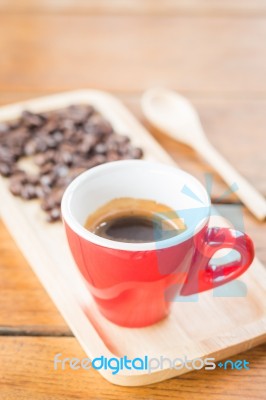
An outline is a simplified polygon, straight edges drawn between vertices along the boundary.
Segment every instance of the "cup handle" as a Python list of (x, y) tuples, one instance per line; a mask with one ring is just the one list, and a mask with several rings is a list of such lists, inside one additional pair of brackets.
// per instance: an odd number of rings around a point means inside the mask
[[(212, 227), (208, 228), (204, 237), (198, 244), (188, 276), (188, 278), (183, 287), (181, 293), (183, 295), (189, 295), (209, 290), (227, 283), (232, 280), (237, 278), (247, 270), (252, 262), (254, 257), (254, 246), (252, 241), (249, 236), (242, 232), (230, 228), (218, 227)], [(220, 249), (232, 249), (237, 251), (240, 255), (240, 259), (220, 265), (214, 268), (211, 266), (210, 262), (214, 254)]]

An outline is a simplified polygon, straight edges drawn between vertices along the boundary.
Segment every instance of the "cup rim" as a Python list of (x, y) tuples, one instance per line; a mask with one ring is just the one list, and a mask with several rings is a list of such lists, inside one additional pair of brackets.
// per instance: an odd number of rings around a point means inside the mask
[[(67, 187), (62, 197), (61, 208), (63, 220), (76, 234), (86, 240), (99, 246), (113, 249), (129, 251), (148, 251), (172, 247), (189, 239), (196, 235), (207, 223), (209, 218), (211, 205), (209, 196), (203, 185), (192, 175), (175, 166), (173, 166), (157, 162), (142, 160), (119, 160), (102, 164), (85, 171), (75, 178)], [(72, 212), (70, 204), (72, 196), (75, 194), (76, 189), (89, 179), (100, 173), (105, 173), (109, 170), (124, 168), (137, 164), (141, 164), (143, 168), (158, 169), (176, 173), (177, 174), (181, 173), (187, 175), (188, 179), (193, 181), (201, 188), (204, 193), (206, 201), (205, 208), (205, 212), (202, 219), (194, 230), (193, 227), (189, 227), (183, 232), (173, 237), (159, 241), (136, 243), (115, 241), (101, 237), (87, 230), (82, 224), (78, 222)]]

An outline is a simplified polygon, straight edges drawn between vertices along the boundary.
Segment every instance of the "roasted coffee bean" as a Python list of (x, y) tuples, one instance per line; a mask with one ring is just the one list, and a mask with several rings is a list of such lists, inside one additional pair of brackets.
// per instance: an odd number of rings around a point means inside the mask
[(40, 178), (40, 182), (42, 186), (52, 186), (56, 179), (55, 175), (52, 173), (48, 174), (46, 174), (41, 176)]
[(112, 127), (109, 122), (99, 115), (97, 114), (92, 116), (89, 120), (84, 126), (85, 132), (90, 134), (103, 135), (107, 135), (112, 133), (113, 131)]
[(100, 155), (95, 155), (86, 160), (80, 160), (79, 165), (80, 166), (86, 169), (89, 169), (101, 164), (105, 163), (107, 160), (106, 156), (99, 154)]
[(47, 221), (48, 222), (55, 222), (61, 219), (61, 212), (60, 208), (55, 208), (53, 209), (48, 212)]
[(131, 157), (131, 158), (136, 159), (138, 159), (142, 158), (143, 154), (143, 153), (142, 149), (138, 148), (131, 148), (130, 153), (129, 153)]
[(43, 184), (43, 186), (39, 184), (40, 185), (35, 186), (36, 197), (37, 196), (39, 198), (44, 198), (51, 193), (52, 190), (53, 189), (48, 186), (44, 186)]
[(55, 203), (53, 197), (49, 197), (45, 196), (41, 204), (41, 208), (45, 211), (48, 211), (52, 209), (55, 205)]
[(80, 130), (76, 130), (74, 134), (72, 132), (72, 136), (68, 139), (68, 142), (72, 145), (77, 145), (81, 143), (82, 143), (85, 134), (84, 131)]
[(13, 171), (13, 166), (6, 163), (0, 163), (0, 174), (5, 177), (8, 177), (12, 175)]
[(69, 183), (76, 177), (88, 169), (88, 167), (83, 167), (79, 166), (79, 167), (72, 168), (69, 173), (67, 177), (64, 180), (64, 182), (67, 182), (69, 179)]
[(88, 155), (91, 150), (96, 146), (100, 139), (94, 134), (90, 135), (85, 135), (83, 139), (81, 144), (78, 147), (78, 151), (83, 154)]
[(43, 133), (49, 134), (53, 134), (58, 128), (59, 120), (56, 118), (51, 118), (48, 114), (47, 116), (47, 121), (43, 127), (42, 128)]
[(59, 177), (64, 177), (68, 175), (69, 169), (66, 165), (57, 165), (55, 168), (55, 172), (58, 178)]
[(105, 154), (107, 151), (107, 145), (104, 143), (98, 143), (95, 147), (94, 149), (95, 153), (100, 154)]
[[(129, 137), (115, 133), (109, 122), (104, 118), (90, 105), (73, 105), (64, 109), (41, 113), (35, 113), (28, 111), (23, 112), (20, 119), (7, 123), (0, 123), (0, 174), (7, 177), (11, 177), (10, 184), (10, 191), (15, 195), (27, 199), (38, 198), (42, 199), (42, 208), (49, 212), (48, 220), (53, 221), (60, 219), (60, 204), (63, 193), (68, 184), (78, 175), (88, 169), (106, 162), (122, 159), (142, 158), (142, 150), (131, 146)], [(39, 170), (38, 175), (30, 175), (19, 169), (17, 162), (25, 156), (32, 156), (35, 163)]]
[(38, 127), (42, 125), (44, 121), (44, 118), (39, 115), (26, 110), (22, 112), (21, 119), (22, 124), (28, 127)]
[(11, 130), (17, 129), (20, 125), (21, 127), (21, 122), (18, 120), (14, 120), (16, 121), (12, 121), (8, 123), (10, 131)]
[(35, 191), (37, 199), (38, 198), (44, 198), (45, 194), (46, 194), (43, 187), (39, 185), (35, 187)]
[(111, 162), (112, 161), (116, 161), (122, 158), (121, 157), (116, 151), (111, 151), (113, 150), (109, 151), (108, 150), (107, 157), (107, 161)]
[(40, 167), (40, 173), (41, 175), (45, 175), (50, 173), (52, 172), (54, 168), (54, 164), (51, 162), (49, 162), (45, 164)]
[(107, 147), (107, 151), (110, 152), (114, 152), (118, 153), (120, 145), (119, 147), (119, 145), (116, 141), (112, 140), (109, 140), (106, 145)]
[(20, 183), (18, 184), (23, 184), (27, 182), (28, 182), (28, 175), (23, 171), (17, 171), (17, 173), (13, 175), (10, 179), (10, 184), (15, 184)]
[(119, 146), (118, 152), (121, 156), (128, 155), (129, 155), (130, 150), (130, 146), (129, 143), (124, 142), (126, 143), (121, 143)]
[(113, 142), (117, 143), (121, 145), (122, 144), (129, 143), (130, 141), (129, 137), (127, 137), (127, 136), (114, 133), (113, 133), (109, 136), (108, 141), (109, 142)]
[(30, 184), (25, 184), (27, 185), (23, 185), (20, 193), (22, 198), (26, 199), (28, 200), (33, 199), (37, 197), (36, 192), (34, 186)]
[(15, 160), (18, 160), (22, 155), (23, 157), (24, 152), (23, 148), (19, 147), (13, 147), (12, 151), (13, 153), (13, 157), (14, 155)]
[(46, 144), (48, 149), (55, 149), (57, 147), (57, 143), (53, 136), (48, 136), (45, 138), (45, 142)]
[(16, 196), (21, 196), (22, 191), (23, 187), (23, 184), (19, 182), (17, 182), (13, 181), (15, 182), (10, 182), (9, 188), (12, 194)]
[(98, 165), (106, 162), (107, 160), (106, 156), (105, 156), (101, 154), (96, 154), (98, 155), (94, 155), (91, 159), (93, 161)]
[(34, 157), (34, 161), (36, 165), (41, 166), (47, 163), (48, 162), (55, 162), (56, 152), (52, 150), (51, 150), (44, 153), (38, 154)]
[(85, 106), (81, 105), (72, 105), (68, 107), (66, 111), (67, 117), (74, 121), (77, 124), (81, 124), (85, 122), (88, 118), (89, 116), (93, 114), (94, 111), (92, 107)]
[(23, 171), (17, 171), (17, 173), (10, 178), (10, 181), (9, 188), (12, 193), (13, 194), (17, 196), (21, 195), (24, 185), (29, 182), (29, 176)]
[(50, 210), (58, 206), (60, 206), (62, 197), (65, 190), (65, 188), (58, 188), (54, 190), (44, 198), (44, 199), (41, 206), (43, 210), (48, 211), (46, 210)]
[(16, 155), (15, 157), (13, 150), (5, 147), (0, 147), (0, 162), (11, 164), (16, 160)]
[[(56, 180), (54, 188), (65, 188), (70, 184), (73, 179), (73, 178), (70, 172), (69, 173), (67, 176), (62, 177), (58, 177)], [(83, 169), (82, 173), (83, 171), (87, 169)]]
[(34, 157), (34, 161), (37, 166), (41, 166), (45, 164), (47, 160), (46, 159), (46, 154), (39, 154)]
[(75, 129), (74, 127), (70, 129), (64, 129), (64, 140), (66, 143), (67, 141), (69, 145), (73, 136), (74, 138), (75, 134)]
[(65, 151), (70, 153), (74, 153), (76, 150), (76, 149), (71, 143), (67, 142), (63, 142), (60, 146), (60, 148), (59, 146), (60, 152), (64, 152)]
[(6, 138), (6, 142), (9, 148), (17, 147), (21, 147), (20, 148), (24, 146), (25, 142), (31, 138), (31, 134), (26, 128), (22, 127), (23, 128), (17, 128), (16, 130), (12, 130), (8, 135)]
[(66, 165), (70, 166), (72, 164), (73, 160), (73, 154), (69, 152), (65, 151), (66, 152), (61, 153), (60, 158), (61, 161)]
[(62, 132), (58, 130), (56, 131), (54, 131), (52, 135), (52, 136), (54, 139), (56, 143), (60, 143), (63, 140), (64, 136), (63, 132)]
[[(25, 179), (26, 179), (27, 183), (34, 185), (38, 185), (39, 181), (39, 176), (35, 175), (30, 175), (28, 174)], [(14, 179), (16, 176), (15, 174)]]
[(55, 204), (59, 206), (61, 205), (61, 201), (63, 194), (65, 190), (65, 188), (63, 187), (56, 189), (53, 193)]
[(6, 123), (1, 122), (0, 125), (0, 135), (2, 135), (8, 132), (9, 128), (8, 124)]
[(75, 124), (73, 120), (68, 118), (63, 120), (62, 120), (59, 125), (60, 129), (62, 129), (69, 132), (73, 132), (75, 128)]
[(24, 149), (26, 155), (28, 156), (33, 155), (37, 152), (37, 145), (36, 140), (33, 139), (31, 140), (26, 144), (25, 149), (25, 151)]
[(48, 148), (47, 139), (45, 138), (36, 137), (36, 150), (37, 154), (39, 151), (40, 153), (45, 152)]

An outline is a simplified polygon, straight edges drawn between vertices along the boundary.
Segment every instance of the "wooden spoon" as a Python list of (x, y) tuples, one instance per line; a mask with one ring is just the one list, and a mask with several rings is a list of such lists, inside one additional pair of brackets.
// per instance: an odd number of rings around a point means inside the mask
[(235, 170), (209, 142), (204, 132), (198, 115), (195, 109), (189, 101), (175, 92), (164, 89), (152, 89), (145, 92), (142, 98), (142, 107), (144, 114), (151, 124), (163, 131), (173, 138), (190, 146), (209, 162), (209, 163), (221, 176), (229, 186), (236, 182), (238, 188), (236, 193), (249, 210), (260, 220), (264, 220), (266, 216), (266, 200), (250, 183)]

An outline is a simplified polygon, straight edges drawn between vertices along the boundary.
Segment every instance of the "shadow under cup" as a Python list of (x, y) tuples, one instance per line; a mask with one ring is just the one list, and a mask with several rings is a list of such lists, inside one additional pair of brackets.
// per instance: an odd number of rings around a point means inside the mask
[[(209, 198), (203, 186), (192, 176), (177, 168), (157, 163), (139, 160), (127, 160), (108, 163), (88, 170), (76, 178), (65, 191), (62, 201), (62, 214), (70, 248), (77, 265), (86, 282), (99, 309), (106, 318), (119, 325), (130, 327), (143, 327), (159, 321), (168, 314), (171, 303), (165, 294), (171, 292), (171, 296), (186, 295), (209, 289), (222, 283), (206, 282), (206, 265), (213, 253), (206, 244), (207, 225), (210, 209)], [(162, 241), (145, 243), (129, 243), (110, 240), (96, 235), (84, 228), (87, 217), (110, 200), (123, 197), (154, 200), (170, 207), (183, 219), (187, 229), (176, 236)], [(230, 273), (222, 284), (233, 278)], [(246, 260), (246, 267), (252, 261)], [(197, 264), (195, 268), (195, 258), (197, 254)]]

